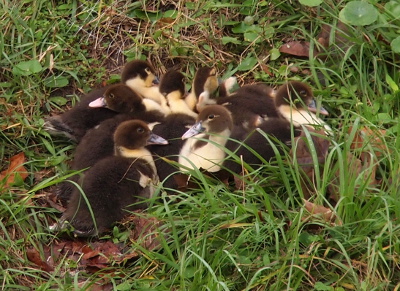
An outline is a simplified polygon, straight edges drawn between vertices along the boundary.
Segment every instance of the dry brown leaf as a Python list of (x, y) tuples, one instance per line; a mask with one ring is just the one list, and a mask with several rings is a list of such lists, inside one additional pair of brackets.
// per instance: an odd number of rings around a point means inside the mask
[[(50, 272), (54, 271), (54, 267), (49, 265), (47, 262), (41, 259), (40, 254), (36, 249), (32, 247), (33, 248), (28, 248), (26, 253), (27, 255), (28, 260), (37, 265), (42, 270), (47, 271), (45, 272)], [(48, 248), (49, 249), (46, 245), (43, 246), (46, 254), (50, 253), (49, 252)]]
[(23, 165), (25, 162), (25, 156), (23, 152), (20, 153), (10, 158), (10, 164), (8, 168), (0, 173), (0, 181), (1, 181), (5, 180), (4, 187), (4, 188), (8, 188), (14, 183), (16, 179), (16, 175), (18, 175), (24, 180), (28, 177), (28, 173), (24, 166)]
[(334, 223), (336, 219), (336, 215), (328, 208), (324, 207), (325, 206), (315, 204), (304, 199), (304, 205), (307, 211), (313, 216), (317, 215), (318, 216), (322, 217), (326, 222), (330, 223)]
[(303, 57), (308, 57), (310, 53), (309, 54), (310, 47), (310, 43), (305, 41), (292, 41), (282, 45), (279, 50), (282, 53), (286, 53), (292, 55)]
[[(383, 138), (386, 134), (386, 130), (383, 129), (379, 130), (373, 130), (367, 127), (362, 127), (357, 130), (351, 145), (351, 149), (363, 150), (361, 154), (361, 160), (365, 160), (366, 156), (370, 156), (369, 152), (365, 151), (366, 148), (365, 145), (370, 145), (374, 149), (374, 153), (377, 158), (382, 157), (382, 152), (386, 150), (386, 147)], [(352, 131), (352, 127), (351, 126), (348, 131), (349, 135)]]
[[(159, 238), (160, 234), (160, 227), (162, 226), (162, 222), (155, 217), (151, 217), (145, 212), (139, 210), (134, 212), (138, 215), (129, 216), (129, 223), (135, 225), (134, 229), (131, 233), (130, 238), (135, 241), (139, 244), (144, 248), (148, 250), (153, 250), (160, 249), (161, 243)], [(161, 235), (167, 234), (170, 231), (166, 228)]]

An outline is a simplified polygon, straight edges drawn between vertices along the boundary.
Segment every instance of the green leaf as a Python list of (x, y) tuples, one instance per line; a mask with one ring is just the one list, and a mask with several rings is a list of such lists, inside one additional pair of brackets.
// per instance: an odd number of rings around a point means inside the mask
[(279, 58), (281, 54), (279, 50), (280, 49), (274, 48), (270, 50), (270, 58), (271, 60), (275, 60)]
[(50, 101), (60, 106), (66, 105), (65, 104), (69, 101), (65, 98), (60, 96), (53, 96), (55, 97), (50, 97), (49, 100)]
[(264, 37), (265, 39), (269, 39), (273, 37), (275, 32), (275, 29), (272, 27), (267, 27), (266, 29), (265, 27), (264, 33)]
[(329, 291), (334, 290), (333, 287), (323, 284), (325, 283), (320, 282), (316, 282), (314, 286), (314, 289), (320, 291)]
[(362, 26), (369, 25), (376, 21), (378, 17), (378, 12), (374, 6), (366, 2), (362, 1), (354, 1), (347, 3), (345, 7), (340, 11), (339, 16), (340, 20), (351, 25), (357, 25)]
[(223, 36), (221, 40), (223, 45), (226, 45), (228, 43), (239, 44), (243, 43), (236, 38), (234, 37), (229, 37), (225, 36), (224, 38)]
[(178, 11), (174, 10), (167, 10), (169, 11), (165, 11), (163, 15), (163, 17), (176, 19), (176, 18), (178, 15)]
[(69, 82), (68, 78), (67, 78), (63, 76), (53, 76), (46, 78), (44, 81), (44, 85), (49, 88), (59, 88), (67, 86)]
[[(399, 89), (398, 85), (394, 81), (387, 73), (385, 77), (386, 82), (390, 87), (393, 92), (397, 92)], [(400, 38), (399, 36), (398, 38)]]
[(253, 25), (251, 26), (247, 25), (243, 22), (240, 23), (232, 28), (232, 32), (235, 33), (244, 33), (250, 30)]
[(396, 18), (399, 18), (400, 16), (400, 2), (396, 1), (390, 1), (384, 5), (385, 9), (389, 14), (390, 14)]
[(26, 76), (41, 72), (43, 68), (38, 60), (28, 60), (30, 61), (25, 61), (21, 62), (14, 66), (12, 71), (14, 75)]
[(396, 53), (400, 53), (400, 36), (397, 36), (391, 43), (391, 47), (392, 51)]
[(324, 1), (320, 0), (299, 0), (299, 2), (303, 5), (313, 7), (318, 6)]
[(253, 42), (257, 40), (262, 40), (259, 38), (259, 34), (254, 32), (248, 32), (244, 33), (244, 40), (249, 42)]
[(253, 57), (248, 57), (242, 61), (239, 65), (237, 69), (239, 71), (247, 71), (253, 69), (253, 68), (257, 63), (258, 62), (257, 58)]

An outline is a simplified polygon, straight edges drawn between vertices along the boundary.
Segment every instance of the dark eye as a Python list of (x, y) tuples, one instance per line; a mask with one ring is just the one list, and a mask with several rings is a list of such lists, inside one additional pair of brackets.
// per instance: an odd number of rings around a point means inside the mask
[(215, 115), (214, 114), (210, 114), (208, 117), (209, 120), (211, 120), (215, 118)]
[(138, 129), (137, 127), (137, 132), (141, 134), (145, 132), (144, 128), (140, 127)]
[(145, 72), (148, 74), (151, 74), (151, 72), (150, 68), (145, 68)]
[(110, 93), (109, 96), (111, 99), (114, 99), (115, 95), (112, 93)]
[(300, 95), (304, 96), (308, 95), (307, 94), (305, 90), (301, 90), (300, 93)]

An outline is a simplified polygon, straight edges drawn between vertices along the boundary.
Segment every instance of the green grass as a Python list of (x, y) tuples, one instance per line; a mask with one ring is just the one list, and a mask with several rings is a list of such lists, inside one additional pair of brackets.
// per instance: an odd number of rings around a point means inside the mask
[[(336, 29), (339, 12), (348, 1), (328, 1), (312, 9), (297, 2), (273, 1), (141, 1), (130, 4), (118, 1), (74, 1), (61, 4), (50, 1), (29, 1), (2, 1), (0, 5), (0, 93), (0, 170), (7, 169), (9, 158), (21, 151), (25, 153), (29, 175), (25, 181), (19, 180), (10, 188), (0, 188), (0, 288), (7, 290), (88, 290), (93, 284), (107, 283), (119, 290), (398, 290), (400, 280), (400, 201), (399, 197), (400, 147), (398, 114), (400, 90), (399, 56), (389, 46), (400, 30), (400, 20), (389, 14), (379, 2), (376, 6), (382, 16), (373, 25), (348, 28), (345, 51), (334, 42), (326, 59), (296, 57), (277, 53), (281, 45), (292, 40), (310, 41), (312, 47), (318, 47), (317, 36), (324, 23)], [(125, 243), (130, 251), (136, 250), (141, 254), (136, 260), (123, 263), (112, 262), (107, 269), (94, 273), (82, 270), (67, 256), (57, 259), (54, 272), (44, 271), (28, 260), (28, 249), (34, 247), (45, 260), (45, 246), (52, 245), (58, 236), (47, 229), (61, 214), (46, 203), (44, 197), (52, 190), (52, 186), (65, 178), (75, 145), (48, 135), (42, 128), (45, 117), (68, 109), (79, 100), (78, 96), (103, 82), (116, 82), (124, 61), (137, 58), (150, 60), (160, 74), (175, 65), (191, 80), (198, 65), (216, 66), (221, 76), (237, 76), (240, 84), (263, 81), (275, 86), (289, 79), (303, 80), (312, 84), (316, 97), (332, 114), (327, 120), (335, 131), (325, 162), (316, 178), (313, 194), (310, 201), (331, 209), (336, 215), (335, 222), (328, 222), (317, 215), (312, 215), (305, 209), (298, 164), (289, 163), (286, 154), (275, 163), (249, 173), (245, 190), (234, 190), (193, 172), (201, 188), (186, 193), (178, 191), (154, 203), (148, 212), (163, 222), (169, 233), (160, 236), (161, 249), (147, 250), (129, 238), (130, 224), (119, 225), (105, 239)], [(367, 181), (374, 167), (367, 166), (357, 173), (346, 163), (351, 151), (351, 141), (357, 130), (366, 125), (374, 130), (387, 129), (380, 155), (376, 160), (379, 185), (370, 185)], [(336, 200), (329, 199), (329, 188), (335, 178)], [(242, 21), (249, 15), (254, 17), (254, 26), (248, 27)], [(364, 144), (364, 151), (375, 152), (372, 144)], [(262, 182), (254, 182), (253, 177), (259, 177)], [(269, 72), (260, 65), (267, 64)]]

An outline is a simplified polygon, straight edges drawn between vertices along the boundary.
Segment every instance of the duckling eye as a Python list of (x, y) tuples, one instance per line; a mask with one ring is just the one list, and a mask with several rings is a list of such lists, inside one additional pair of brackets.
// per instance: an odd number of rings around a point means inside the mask
[(211, 120), (215, 118), (215, 115), (214, 114), (210, 114), (208, 117), (209, 120)]
[(138, 129), (137, 127), (137, 132), (140, 134), (144, 133), (145, 130), (141, 127), (139, 127)]
[(300, 93), (300, 95), (305, 96), (306, 96), (306, 91), (305, 90), (301, 90)]
[(145, 68), (145, 72), (148, 74), (151, 74), (151, 72), (150, 68)]
[(112, 93), (110, 93), (109, 96), (111, 99), (114, 99), (115, 95)]

